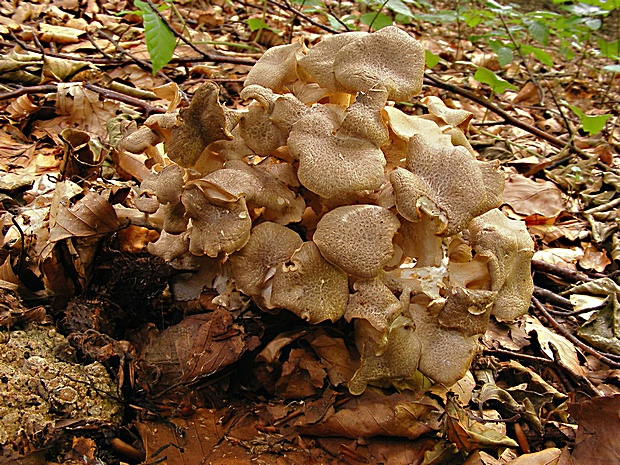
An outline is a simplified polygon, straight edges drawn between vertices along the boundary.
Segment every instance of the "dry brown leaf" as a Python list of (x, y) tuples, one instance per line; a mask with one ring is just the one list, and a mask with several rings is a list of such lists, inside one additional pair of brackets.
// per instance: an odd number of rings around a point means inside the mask
[(570, 405), (569, 412), (578, 423), (578, 427), (575, 448), (572, 455), (573, 465), (607, 465), (620, 463), (620, 424), (620, 394), (609, 397), (600, 397)]
[(611, 264), (611, 260), (607, 257), (607, 253), (604, 249), (599, 251), (593, 244), (589, 243), (584, 245), (584, 255), (579, 261), (579, 265), (583, 268), (587, 270), (594, 270), (600, 273), (602, 273), (609, 264)]
[(295, 424), (298, 433), (322, 436), (337, 436), (353, 438), (363, 437), (386, 436), (404, 437), (410, 439), (414, 439), (425, 433), (429, 433), (438, 428), (437, 419), (441, 409), (430, 399), (408, 391), (397, 394), (387, 395), (373, 388), (367, 388), (361, 396), (355, 397), (324, 418), (321, 422), (313, 424), (303, 415)]
[(85, 197), (76, 203), (73, 207), (69, 208), (62, 204), (59, 205), (58, 210), (54, 216), (50, 218), (50, 233), (49, 242), (52, 243), (65, 239), (75, 237), (90, 237), (109, 233), (118, 230), (120, 227), (115, 211), (111, 204), (98, 194), (94, 192), (89, 192)]
[(535, 252), (533, 259), (542, 261), (576, 271), (576, 263), (583, 258), (584, 254), (583, 250), (579, 247), (567, 248), (561, 248), (548, 248)]
[(71, 83), (69, 84), (59, 83), (57, 94), (57, 109), (60, 114), (66, 115), (65, 121), (67, 126), (77, 127), (89, 133), (99, 135), (104, 141), (108, 137), (106, 126), (107, 121), (115, 117), (120, 111), (120, 105), (116, 102), (101, 99), (99, 94), (83, 87), (82, 83)]
[(518, 213), (525, 216), (534, 215), (541, 215), (549, 218), (556, 217), (567, 208), (562, 192), (552, 182), (539, 180), (534, 181), (519, 174), (511, 173), (506, 181), (503, 197), (506, 204), (510, 205), (513, 210)]

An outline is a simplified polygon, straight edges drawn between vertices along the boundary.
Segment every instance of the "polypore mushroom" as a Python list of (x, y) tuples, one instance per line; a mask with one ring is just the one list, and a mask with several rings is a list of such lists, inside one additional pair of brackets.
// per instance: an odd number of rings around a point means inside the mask
[(179, 165), (185, 167), (191, 167), (196, 163), (207, 146), (213, 142), (220, 140), (230, 140), (232, 136), (227, 129), (227, 123), (224, 109), (219, 102), (219, 88), (214, 82), (207, 82), (196, 91), (188, 108), (181, 109), (179, 113), (179, 123), (171, 129), (170, 138), (168, 142), (168, 156)]
[(201, 189), (200, 180), (188, 182), (182, 196), (182, 201), (186, 209), (187, 215), (192, 221), (189, 251), (195, 255), (207, 255), (215, 258), (220, 252), (233, 253), (245, 245), (249, 239), (252, 222), (243, 197), (224, 206), (214, 205)]
[(421, 349), (420, 353), (419, 370), (428, 377), (439, 383), (450, 386), (464, 376), (470, 366), (478, 346), (478, 335), (467, 336), (458, 330), (442, 328), (437, 319), (436, 310), (432, 304), (430, 308), (413, 302), (409, 307), (411, 317), (416, 327), (415, 335), (419, 338)]
[(240, 291), (250, 296), (260, 295), (264, 289), (271, 270), (277, 265), (288, 261), (296, 250), (300, 248), (303, 242), (300, 236), (292, 230), (278, 224), (269, 222), (259, 224), (252, 229), (249, 241), (242, 249), (229, 257), (237, 287)]
[(388, 26), (378, 31), (359, 38), (340, 49), (334, 60), (334, 70), (336, 81), (342, 85), (346, 91), (353, 93), (361, 91), (366, 92), (377, 86), (385, 87), (388, 91), (388, 99), (399, 101), (407, 101), (421, 91), (425, 62), (425, 53), (421, 44), (407, 33), (393, 26)]
[(348, 137), (341, 137), (333, 134), (334, 128), (331, 122), (321, 114), (312, 113), (302, 118), (294, 124), (288, 139), (288, 147), (292, 156), (299, 159), (298, 179), (306, 188), (322, 197), (328, 198), (341, 194), (346, 194), (364, 190), (375, 190), (383, 183), (385, 160), (382, 152), (370, 140)]
[(297, 57), (305, 51), (305, 44), (301, 41), (292, 44), (277, 46), (268, 49), (251, 69), (245, 81), (245, 86), (254, 85), (258, 85), (269, 88), (277, 92), (282, 92), (287, 85), (297, 80), (296, 63), (297, 65)]
[(323, 37), (319, 43), (308, 50), (306, 54), (297, 59), (299, 76), (304, 80), (316, 82), (321, 87), (335, 93), (346, 91), (345, 87), (336, 81), (334, 70), (334, 61), (338, 53), (344, 46), (348, 45), (361, 38), (369, 34), (365, 32), (350, 32), (336, 35)]
[(494, 209), (472, 220), (469, 229), (471, 233), (471, 245), (477, 254), (487, 258), (492, 290), (497, 292), (492, 311), (493, 315), (500, 320), (509, 321), (527, 313), (534, 286), (530, 269), (531, 259), (534, 252), (534, 244), (524, 223), (508, 219), (501, 211)]
[(350, 296), (345, 315), (345, 319), (350, 322), (353, 319), (363, 319), (367, 321), (378, 331), (382, 333), (386, 333), (390, 324), (401, 310), (400, 302), (383, 282), (383, 277), (379, 276), (371, 279), (358, 280), (352, 285), (356, 292)]
[(331, 263), (350, 274), (357, 277), (370, 279), (376, 276), (390, 260), (394, 253), (392, 239), (401, 224), (395, 215), (390, 211), (382, 207), (374, 205), (349, 205), (336, 208), (323, 216), (317, 225), (313, 238), (324, 257)]
[(420, 342), (415, 330), (415, 326), (411, 320), (401, 316), (394, 321), (387, 335), (387, 342), (381, 345), (376, 342), (376, 338), (372, 333), (376, 331), (366, 320), (355, 320), (355, 334), (356, 344), (362, 357), (360, 366), (348, 384), (349, 391), (354, 395), (362, 394), (369, 383), (381, 386), (387, 386), (391, 380), (400, 380), (413, 376), (417, 369), (420, 357)]
[[(413, 176), (407, 175), (408, 180), (400, 184), (393, 184), (395, 191), (400, 188), (400, 193), (396, 195), (397, 210), (408, 219), (415, 221), (413, 209), (408, 209), (409, 215), (405, 212), (405, 205), (397, 199), (408, 199), (406, 204), (415, 206), (423, 202), (431, 201), (428, 208), (435, 205), (446, 217), (445, 229), (440, 233), (446, 236), (453, 235), (464, 229), (474, 217), (500, 205), (502, 201), (501, 194), (503, 190), (503, 175), (497, 171), (498, 163), (478, 161), (472, 158), (470, 153), (463, 147), (432, 146), (424, 137), (415, 134), (410, 138), (407, 155), (406, 166)], [(400, 177), (406, 173), (398, 171)]]
[(370, 141), (377, 147), (381, 147), (387, 143), (389, 138), (389, 134), (387, 126), (383, 119), (383, 112), (387, 99), (387, 91), (384, 89), (371, 89), (367, 93), (359, 92), (355, 102), (346, 109), (343, 120), (338, 131), (339, 137), (351, 137), (364, 138)]
[(349, 295), (347, 274), (324, 259), (316, 245), (312, 242), (305, 242), (293, 255), (290, 259), (290, 263), (286, 263), (277, 269), (273, 279), (270, 301), (272, 306), (288, 309), (313, 325), (326, 320), (336, 321), (344, 314)]

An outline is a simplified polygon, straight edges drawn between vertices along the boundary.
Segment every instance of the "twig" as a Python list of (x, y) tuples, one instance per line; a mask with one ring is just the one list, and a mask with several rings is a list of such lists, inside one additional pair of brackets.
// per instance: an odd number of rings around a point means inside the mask
[[(121, 54), (125, 55), (135, 62), (139, 66), (143, 69), (148, 71), (152, 73), (153, 69), (151, 64), (137, 57), (130, 52), (125, 49), (108, 33), (102, 29), (98, 29), (97, 33), (105, 38), (112, 43)], [(172, 82), (174, 81), (160, 70), (156, 74), (163, 78), (167, 82)]]
[(546, 273), (552, 274), (566, 280), (570, 282), (577, 282), (581, 281), (588, 282), (593, 280), (589, 276), (581, 272), (568, 269), (555, 265), (550, 264), (541, 260), (531, 259), (532, 267), (539, 271)]
[[(90, 83), (85, 83), (84, 87), (101, 95), (107, 98), (134, 106), (145, 110), (147, 114), (158, 113), (165, 113), (165, 109), (161, 107), (152, 105), (141, 99), (133, 97), (111, 90), (100, 87)], [(22, 87), (13, 91), (0, 94), (0, 101), (19, 97), (28, 94), (43, 94), (56, 93), (58, 89), (57, 85), (52, 84), (38, 86)]]
[(554, 329), (575, 345), (604, 363), (613, 368), (620, 368), (620, 363), (613, 360), (603, 355), (593, 348), (581, 341), (555, 320), (553, 317), (535, 297), (532, 297), (532, 301), (537, 310), (544, 316)]
[(509, 358), (516, 358), (532, 362), (541, 363), (549, 365), (555, 363), (553, 361), (546, 358), (533, 356), (529, 355), (502, 349), (484, 349), (483, 352), (484, 355), (498, 355), (505, 356)]
[(534, 296), (542, 299), (554, 305), (560, 306), (569, 309), (573, 308), (573, 305), (570, 300), (558, 295), (551, 291), (537, 286), (535, 286), (534, 291)]
[(593, 208), (583, 211), (584, 216), (585, 215), (603, 212), (611, 209), (615, 207), (620, 204), (620, 197), (611, 201)]
[[(252, 58), (233, 57), (224, 55), (215, 55), (204, 53), (201, 57), (176, 57), (171, 59), (170, 63), (174, 64), (179, 63), (188, 63), (209, 61), (215, 63), (226, 63), (253, 66), (257, 61)], [(61, 53), (46, 52), (47, 56), (75, 61), (83, 61), (102, 66), (122, 66), (136, 62), (132, 59), (114, 58), (115, 57), (105, 58), (98, 58), (82, 57)], [(41, 53), (38, 49), (30, 46), (18, 40), (17, 43), (26, 51)], [(0, 46), (7, 47), (12, 47), (15, 45), (9, 42), (0, 41)]]
[(317, 27), (327, 32), (335, 34), (339, 32), (331, 28), (320, 23), (309, 17), (300, 11), (294, 8), (287, 3), (282, 4), (273, 0), (268, 0), (268, 2), (282, 9), (293, 13), (304, 19), (304, 20)]

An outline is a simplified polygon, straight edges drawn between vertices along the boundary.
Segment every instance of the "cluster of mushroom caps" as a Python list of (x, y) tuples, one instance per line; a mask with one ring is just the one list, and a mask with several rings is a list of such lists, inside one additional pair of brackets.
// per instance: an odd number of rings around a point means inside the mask
[(218, 87), (210, 82), (198, 89), (189, 107), (178, 112), (150, 117), (142, 128), (125, 138), (121, 145), (132, 152), (147, 151), (164, 140), (171, 163), (142, 182), (135, 204), (141, 211), (164, 215), (160, 239), (149, 246), (150, 252), (169, 260), (188, 254), (215, 258), (218, 266), (229, 267), (236, 287), (265, 311), (287, 309), (312, 324), (343, 319), (354, 322), (356, 344), (362, 360), (348, 387), (353, 394), (361, 394), (369, 383), (381, 386), (413, 376), (418, 370), (434, 381), (451, 385), (464, 376), (478, 348), (478, 337), (486, 331), (490, 316), (509, 321), (527, 312), (533, 287), (529, 269), (534, 246), (523, 223), (508, 219), (500, 210), (504, 178), (496, 162), (478, 161), (464, 134), (472, 115), (467, 111), (449, 108), (436, 96), (421, 100), (429, 114), (411, 117), (387, 102), (408, 101), (421, 91), (425, 56), (420, 42), (393, 26), (372, 33), (354, 32), (326, 37), (310, 48), (302, 41), (269, 49), (250, 72), (240, 97), (252, 100), (245, 110), (231, 110), (219, 104)]

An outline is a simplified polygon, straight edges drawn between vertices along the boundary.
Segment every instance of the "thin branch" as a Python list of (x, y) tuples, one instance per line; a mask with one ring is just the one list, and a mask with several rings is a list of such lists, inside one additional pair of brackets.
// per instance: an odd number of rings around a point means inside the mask
[(280, 3), (273, 0), (266, 0), (270, 3), (282, 9), (290, 12), (297, 15), (302, 18), (306, 21), (315, 26), (327, 32), (335, 34), (339, 32), (335, 30), (318, 22), (296, 9), (286, 3)]
[(533, 268), (538, 271), (551, 274), (566, 280), (573, 283), (581, 281), (586, 282), (592, 281), (592, 278), (585, 274), (578, 271), (572, 270), (562, 267), (550, 264), (541, 260), (532, 259), (531, 263)]
[[(147, 114), (160, 113), (165, 113), (165, 108), (152, 105), (141, 99), (137, 98), (108, 89), (106, 89), (90, 83), (85, 83), (84, 87), (101, 95), (106, 98), (144, 109)], [(19, 97), (28, 94), (43, 94), (56, 93), (58, 89), (57, 85), (52, 84), (38, 86), (22, 87), (13, 91), (0, 94), (0, 101)]]

